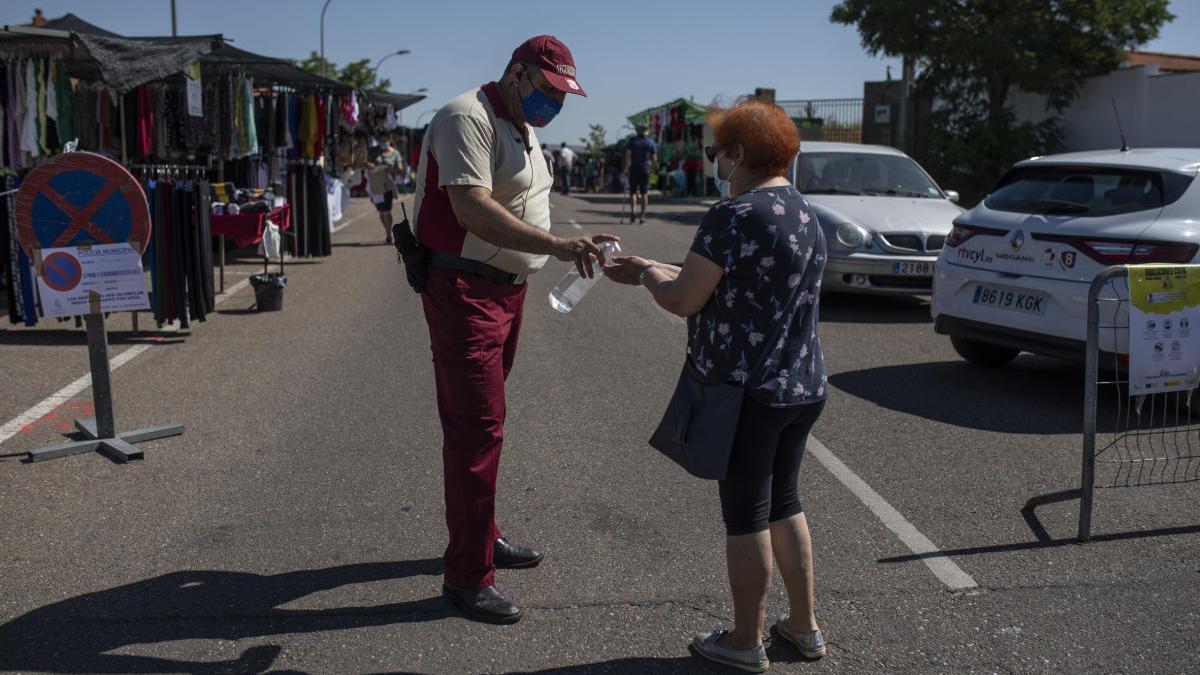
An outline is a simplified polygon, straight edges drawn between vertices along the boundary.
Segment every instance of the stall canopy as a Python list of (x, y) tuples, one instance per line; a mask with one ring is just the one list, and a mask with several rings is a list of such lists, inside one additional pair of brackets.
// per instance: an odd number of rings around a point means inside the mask
[[(337, 81), (303, 70), (289, 60), (257, 54), (232, 45), (221, 35), (167, 37), (130, 37), (117, 34), (68, 13), (37, 28), (13, 27), (28, 40), (53, 38), (76, 41), (87, 49), (87, 54), (63, 54), (71, 74), (82, 79), (101, 79), (122, 92), (144, 83), (181, 72), (187, 64), (199, 59), (202, 66), (220, 69), (238, 68), (257, 81), (294, 87), (319, 88), (346, 91), (349, 87)], [(154, 77), (145, 77), (145, 72), (155, 73)]]
[(87, 80), (102, 80), (119, 93), (124, 93), (142, 84), (163, 78), (182, 71), (190, 63), (212, 51), (214, 43), (211, 37), (173, 39), (170, 43), (157, 44), (138, 40), (97, 34), (69, 32), (53, 29), (5, 26), (0, 39), (0, 53), (38, 52), (50, 53), (62, 58), (71, 76)]
[(632, 124), (639, 124), (646, 123), (651, 114), (683, 106), (685, 113), (685, 122), (689, 124), (704, 122), (709, 109), (685, 98), (679, 98), (671, 102), (651, 107), (628, 117), (627, 120)]
[(398, 111), (408, 107), (426, 98), (425, 96), (413, 94), (405, 94), (380, 91), (364, 91), (363, 94), (367, 102), (372, 105), (391, 105)]

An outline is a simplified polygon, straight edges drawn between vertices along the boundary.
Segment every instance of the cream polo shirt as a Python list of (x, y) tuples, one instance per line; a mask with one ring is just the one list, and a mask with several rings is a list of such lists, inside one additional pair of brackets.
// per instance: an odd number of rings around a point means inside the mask
[(430, 122), (423, 141), (416, 190), (413, 227), (418, 239), (427, 247), (485, 263), (513, 274), (527, 274), (539, 271), (549, 256), (527, 254), (489, 244), (466, 230), (456, 218), (444, 188), (453, 185), (481, 186), (491, 190), (492, 197), (513, 215), (542, 230), (550, 230), (549, 197), (553, 182), (550, 173), (540, 154), (540, 146), (534, 130), (526, 124), (527, 136), (522, 138), (521, 129), (512, 121), (502, 103), (496, 83), (490, 83), (459, 95), (441, 108)]

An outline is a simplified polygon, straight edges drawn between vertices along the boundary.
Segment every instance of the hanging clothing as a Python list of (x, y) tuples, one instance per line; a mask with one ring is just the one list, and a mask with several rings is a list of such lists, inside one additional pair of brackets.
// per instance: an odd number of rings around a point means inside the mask
[(151, 280), (151, 307), (158, 325), (177, 321), (186, 329), (193, 320), (205, 321), (215, 307), (215, 293), (213, 287), (210, 211), (211, 207), (210, 185), (205, 181), (150, 180), (144, 183), (152, 218), (152, 237), (146, 253), (147, 266)]
[(55, 73), (55, 98), (57, 114), (56, 121), (58, 137), (63, 144), (76, 138), (75, 124), (74, 95), (72, 84), (64, 63), (57, 59), (54, 63)]
[(316, 98), (311, 95), (304, 95), (300, 120), (300, 129), (301, 151), (302, 156), (311, 158), (316, 156), (317, 117)]
[(33, 60), (27, 60), (18, 83), (18, 97), (25, 102), (21, 113), (20, 150), (35, 158), (39, 156), (37, 111), (38, 103), (36, 80)]
[(148, 159), (153, 153), (154, 112), (151, 94), (148, 85), (139, 85), (136, 90), (137, 142), (138, 140), (137, 150), (139, 157), (144, 160)]
[(245, 140), (243, 147), (243, 155), (259, 155), (260, 149), (256, 120), (252, 78), (245, 78), (242, 83), (243, 105), (242, 109)]
[(315, 108), (317, 124), (316, 127), (316, 136), (314, 140), (314, 157), (323, 157), (325, 148), (325, 140), (327, 136), (327, 128), (326, 103), (324, 95), (319, 95), (315, 97)]
[(37, 91), (37, 113), (38, 147), (42, 155), (50, 154), (50, 146), (48, 142), (48, 136), (46, 110), (46, 62), (40, 59), (35, 61), (35, 72)]

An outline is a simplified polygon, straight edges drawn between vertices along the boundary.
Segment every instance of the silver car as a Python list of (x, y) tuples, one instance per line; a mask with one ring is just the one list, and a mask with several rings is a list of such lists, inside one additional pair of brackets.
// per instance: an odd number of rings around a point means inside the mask
[(888, 294), (923, 294), (931, 291), (936, 260), (956, 217), (964, 210), (955, 203), (959, 197), (954, 191), (943, 191), (913, 159), (897, 149), (885, 146), (819, 142), (805, 142), (793, 172), (796, 187), (810, 201), (826, 236), (829, 255), (822, 287), (825, 291)]

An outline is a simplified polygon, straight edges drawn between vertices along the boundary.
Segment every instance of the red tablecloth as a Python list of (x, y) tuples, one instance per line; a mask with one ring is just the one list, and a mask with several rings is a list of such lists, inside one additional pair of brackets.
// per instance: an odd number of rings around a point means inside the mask
[(236, 215), (222, 214), (214, 214), (210, 217), (211, 231), (213, 236), (222, 235), (232, 238), (239, 249), (261, 242), (264, 229), (268, 218), (275, 222), (282, 230), (290, 230), (291, 210), (290, 203), (283, 206), (264, 213), (240, 213)]

